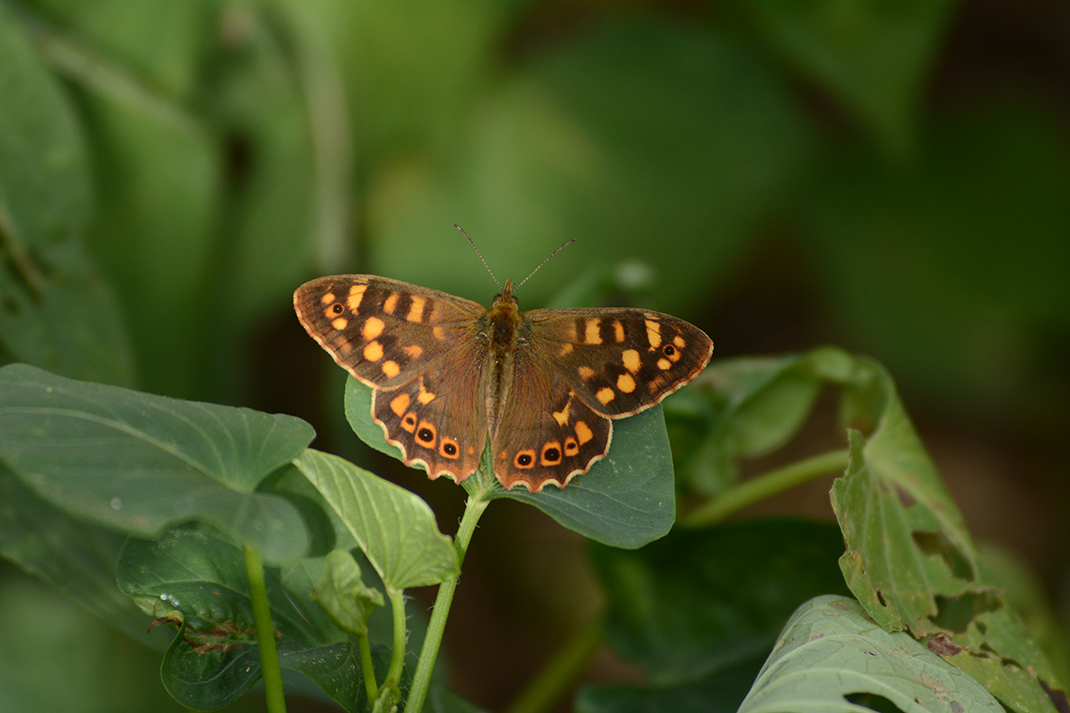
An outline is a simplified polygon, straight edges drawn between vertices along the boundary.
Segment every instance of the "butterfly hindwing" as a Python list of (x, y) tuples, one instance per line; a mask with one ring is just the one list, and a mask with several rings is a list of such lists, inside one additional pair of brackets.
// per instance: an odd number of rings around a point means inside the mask
[(444, 474), (459, 483), (477, 469), (487, 440), (486, 405), (479, 400), (482, 356), (467, 347), (461, 347), (447, 359), (443, 369), (435, 373), (428, 371), (398, 388), (375, 390), (372, 406), (373, 418), (382, 426), (388, 442), (402, 450), (405, 465), (421, 464), (433, 480)]
[(549, 482), (563, 488), (573, 476), (586, 472), (592, 464), (607, 454), (612, 436), (612, 424), (609, 419), (596, 413), (579, 397), (558, 371), (544, 369), (545, 357), (542, 351), (545, 346), (529, 340), (530, 350), (515, 354), (512, 382), (492, 438), (495, 477), (508, 489), (518, 485), (537, 493)]

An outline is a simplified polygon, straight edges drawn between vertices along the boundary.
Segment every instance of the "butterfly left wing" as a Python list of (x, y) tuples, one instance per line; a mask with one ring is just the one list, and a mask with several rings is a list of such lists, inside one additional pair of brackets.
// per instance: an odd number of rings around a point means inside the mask
[(533, 310), (523, 314), (518, 334), (528, 345), (514, 354), (511, 386), (491, 435), (496, 475), (507, 489), (518, 484), (536, 493), (549, 482), (562, 488), (573, 476), (587, 472), (593, 464), (608, 453), (612, 437), (612, 419), (634, 415), (654, 405), (702, 372), (712, 355), (713, 343), (703, 331), (683, 320), (653, 311), (620, 309)]
[(341, 275), (315, 279), (299, 287), (294, 296), (295, 310), (306, 331), (347, 371), (373, 389), (372, 418), (382, 426), (387, 441), (401, 449), (406, 465), (422, 465), (432, 479), (444, 474), (459, 482), (477, 469), (487, 436), (485, 406), (479, 399), (482, 373), (486, 360), (471, 332), (485, 309), (478, 303), (400, 281), (368, 275)]

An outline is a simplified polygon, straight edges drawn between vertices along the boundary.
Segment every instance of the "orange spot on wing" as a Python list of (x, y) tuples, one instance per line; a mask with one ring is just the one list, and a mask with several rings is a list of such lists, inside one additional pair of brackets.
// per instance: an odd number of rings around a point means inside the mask
[(402, 417), (406, 413), (411, 401), (410, 396), (406, 393), (402, 393), (395, 397), (390, 403), (390, 408), (398, 417)]
[(380, 319), (376, 317), (369, 317), (364, 324), (362, 328), (362, 335), (365, 341), (375, 340), (382, 332), (386, 324)]
[(373, 341), (364, 346), (363, 355), (366, 360), (376, 362), (383, 358), (383, 349), (381, 344), (377, 341)]
[(614, 391), (608, 387), (604, 387), (595, 394), (597, 400), (604, 405), (605, 405), (613, 401), (615, 397)]
[(332, 321), (332, 326), (337, 330), (341, 330), (345, 329), (348, 324), (348, 320), (340, 317)]
[(385, 301), (383, 307), (383, 311), (389, 314), (393, 314), (397, 304), (398, 298), (398, 293), (395, 292), (390, 294)]
[(398, 364), (391, 360), (384, 362), (381, 367), (383, 374), (390, 378), (396, 377), (400, 372), (400, 368)]
[(585, 324), (585, 329), (584, 342), (587, 344), (591, 344), (595, 345), (602, 344), (602, 340), (600, 332), (600, 319), (596, 318), (592, 319), (588, 319)]
[(641, 360), (638, 351), (634, 349), (627, 349), (622, 354), (622, 363), (627, 370), (633, 374), (637, 372), (641, 366)]
[(582, 445), (593, 439), (593, 433), (587, 424), (581, 420), (576, 423), (575, 430), (576, 436), (580, 445)]
[(617, 380), (617, 388), (623, 393), (632, 393), (636, 387), (636, 383), (633, 377), (629, 374), (621, 374)]
[(408, 313), (406, 316), (407, 321), (415, 323), (421, 323), (423, 320), (423, 313), (426, 302), (426, 298), (418, 295), (413, 295), (411, 305)]
[(355, 314), (357, 313), (368, 285), (352, 285), (347, 300), (348, 308)]

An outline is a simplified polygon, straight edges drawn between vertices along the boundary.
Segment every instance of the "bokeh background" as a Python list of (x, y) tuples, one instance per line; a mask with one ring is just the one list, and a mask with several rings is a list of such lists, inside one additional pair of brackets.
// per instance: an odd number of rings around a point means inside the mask
[[(521, 307), (628, 304), (670, 311), (703, 327), (716, 341), (715, 359), (800, 351), (828, 343), (874, 356), (888, 367), (976, 537), (1006, 546), (1036, 570), (1064, 617), (1070, 612), (1070, 493), (1066, 455), (1070, 425), (1070, 5), (1058, 0), (728, 0), (481, 0), (139, 0), (0, 0), (0, 361), (27, 361), (72, 377), (127, 385), (151, 392), (301, 415), (317, 427), (317, 446), (370, 466), (430, 499), (446, 532), (455, 530), (463, 492), (371, 456), (342, 421), (341, 373), (304, 333), (292, 313), (291, 292), (304, 281), (323, 274), (367, 271), (489, 302), (497, 287), (452, 222), (465, 226), (499, 279), (522, 279), (559, 244), (578, 239), (522, 287)], [(454, 688), (483, 707), (500, 708), (551, 652), (598, 609), (601, 596), (584, 559), (584, 543), (528, 507), (500, 501), (486, 514), (468, 559), (446, 643)], [(82, 653), (125, 650), (64, 600), (7, 566), (0, 575), (0, 632), (23, 626), (39, 651), (0, 645), (0, 699), (43, 710), (144, 710), (135, 679), (155, 676), (150, 656)], [(829, 519), (828, 480), (769, 508)], [(607, 654), (592, 673), (603, 680), (626, 680), (632, 672)], [(50, 684), (58, 668), (73, 682), (69, 692)], [(826, 428), (812, 438), (835, 445), (841, 435)]]

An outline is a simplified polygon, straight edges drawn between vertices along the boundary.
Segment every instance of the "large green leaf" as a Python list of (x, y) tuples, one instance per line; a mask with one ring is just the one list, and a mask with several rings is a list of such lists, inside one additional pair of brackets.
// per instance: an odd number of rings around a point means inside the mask
[(907, 629), (943, 658), (973, 675), (1005, 704), (1016, 711), (1050, 711), (1066, 703), (1066, 693), (1043, 653), (1031, 639), (994, 579), (985, 572), (963, 521), (907, 416), (888, 374), (878, 364), (859, 359), (866, 372), (845, 390), (844, 408), (850, 422), (867, 424), (868, 438), (857, 431), (850, 431), (850, 461), (846, 475), (833, 483), (832, 500), (848, 548), (839, 561), (852, 593), (875, 620), (889, 631)]
[(433, 585), (459, 574), (459, 564), (456, 551), (449, 537), (439, 532), (434, 514), (426, 503), (414, 494), (340, 458), (308, 448), (293, 462), (321, 493), (338, 518), (347, 528), (387, 587), (402, 590), (410, 587)]
[(926, 713), (934, 710), (999, 712), (1003, 710), (998, 701), (976, 681), (958, 669), (946, 663), (904, 632), (890, 633), (877, 626), (854, 600), (835, 596), (821, 596), (800, 606), (785, 627), (774, 650), (739, 709), (739, 713), (782, 713), (788, 711), (854, 712), (868, 710), (897, 710), (903, 713)]
[(70, 380), (24, 365), (0, 367), (0, 459), (38, 494), (64, 510), (119, 532), (150, 538), (172, 524), (195, 519), (210, 522), (236, 539), (256, 546), (267, 562), (291, 561), (306, 551), (308, 534), (295, 507), (280, 497), (254, 492), (261, 480), (299, 453), (315, 435), (308, 424), (293, 417), (161, 397), (121, 388)]
[[(204, 710), (218, 708), (240, 697), (260, 676), (260, 660), (242, 550), (201, 527), (171, 530), (156, 542), (129, 540), (119, 559), (118, 580), (121, 589), (152, 616), (167, 619), (181, 628), (164, 657), (162, 675), (169, 693), (185, 705)], [(311, 599), (308, 577), (288, 571), (285, 578), (269, 568), (264, 575), (273, 626), (276, 630), (280, 665), (303, 672), (349, 711), (363, 710), (366, 703), (357, 651)], [(388, 657), (376, 646), (377, 665), (383, 663), (379, 676), (384, 674)]]
[[(530, 504), (545, 512), (564, 526), (597, 541), (616, 547), (636, 548), (665, 535), (675, 521), (675, 493), (673, 483), (673, 466), (661, 408), (655, 407), (636, 416), (615, 421), (612, 446), (609, 455), (563, 489), (548, 487), (536, 495), (517, 487), (512, 492), (493, 484), (487, 491), (490, 498), (509, 498)], [(397, 459), (401, 451), (387, 443), (381, 427), (371, 419), (371, 390), (350, 376), (346, 385), (345, 409), (347, 418), (357, 435), (368, 445)]]
[(678, 531), (633, 553), (605, 547), (593, 547), (593, 559), (607, 594), (606, 639), (620, 655), (643, 666), (655, 685), (688, 683), (768, 651), (788, 616), (802, 602), (819, 594), (847, 592), (834, 560), (842, 551), (842, 537), (833, 525), (775, 520), (747, 522), (694, 531)]

